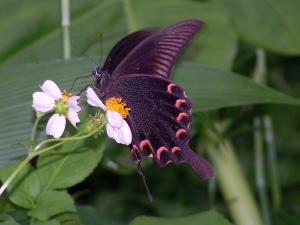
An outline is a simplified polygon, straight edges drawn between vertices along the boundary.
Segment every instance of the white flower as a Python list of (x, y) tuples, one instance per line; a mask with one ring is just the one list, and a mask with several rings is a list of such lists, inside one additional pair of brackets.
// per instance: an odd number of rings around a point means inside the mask
[[(115, 110), (103, 104), (94, 91), (91, 87), (88, 87), (86, 92), (87, 100), (88, 104), (93, 105), (91, 106), (99, 107), (105, 111), (106, 111), (106, 117), (108, 122), (106, 125), (106, 129), (108, 136), (109, 137), (116, 140), (117, 143), (128, 145), (132, 142), (132, 134), (129, 126), (120, 113), (115, 108)], [(120, 99), (115, 98), (111, 98), (115, 101), (117, 101), (114, 106), (118, 106), (120, 110), (122, 108), (123, 112), (128, 113), (128, 109), (125, 108), (125, 104), (121, 103)]]
[(41, 87), (42, 92), (34, 92), (32, 96), (33, 98), (33, 102), (32, 106), (36, 111), (45, 113), (51, 110), (55, 110), (55, 114), (50, 117), (47, 124), (46, 129), (46, 133), (53, 136), (55, 138), (61, 137), (65, 129), (66, 123), (66, 118), (68, 118), (72, 125), (76, 128), (76, 124), (81, 121), (78, 116), (78, 112), (82, 109), (78, 106), (78, 102), (79, 96), (72, 96), (67, 93), (62, 93), (58, 86), (51, 80), (46, 80)]

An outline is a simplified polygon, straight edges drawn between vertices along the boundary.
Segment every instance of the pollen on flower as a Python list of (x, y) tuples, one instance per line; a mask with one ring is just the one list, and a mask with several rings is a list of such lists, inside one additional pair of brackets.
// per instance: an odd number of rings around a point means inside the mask
[(68, 100), (72, 95), (72, 94), (67, 92), (67, 91), (64, 90), (62, 93), (62, 95), (61, 99), (65, 102), (69, 101)]
[(105, 101), (105, 104), (106, 106), (109, 110), (118, 112), (123, 118), (127, 118), (128, 115), (130, 110), (131, 110), (128, 106), (127, 108), (127, 104), (123, 102), (122, 98), (111, 97)]

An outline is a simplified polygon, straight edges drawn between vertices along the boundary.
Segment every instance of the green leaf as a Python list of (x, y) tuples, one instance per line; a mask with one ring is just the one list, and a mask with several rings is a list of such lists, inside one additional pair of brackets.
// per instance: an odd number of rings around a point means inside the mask
[(232, 23), (235, 29), (243, 40), (256, 46), (265, 48), (272, 51), (282, 54), (293, 55), (300, 55), (300, 21), (299, 17), (300, 5), (300, 1), (296, 0), (233, 0), (227, 0), (226, 5), (231, 18)]
[[(75, 213), (66, 212), (55, 216), (55, 220), (59, 221), (61, 225), (85, 225), (80, 222), (79, 216)], [(90, 225), (92, 224), (88, 224), (86, 225)]]
[[(79, 214), (80, 220), (81, 220), (83, 224), (88, 225), (102, 225), (104, 224), (103, 219), (104, 218), (100, 218), (99, 214), (95, 209), (95, 208), (88, 206), (77, 206), (78, 216)], [(101, 221), (103, 222), (100, 222)]]
[[(186, 56), (190, 59), (211, 66), (215, 66), (230, 69), (236, 51), (237, 37), (230, 24), (226, 10), (223, 3), (219, 1), (198, 2), (194, 1), (168, 0), (161, 1), (157, 0), (150, 1), (146, 0), (136, 0), (132, 2), (134, 15), (133, 16), (134, 20), (138, 23), (137, 29), (170, 25), (181, 20), (191, 19), (191, 18), (203, 20), (206, 25), (194, 41)], [(45, 15), (58, 15), (59, 9), (54, 3), (40, 4), (35, 4), (34, 1), (29, 1), (21, 12), (10, 12), (9, 19), (5, 18), (6, 29), (0, 31), (4, 36), (7, 41), (0, 45), (0, 52), (2, 47), (4, 52), (3, 59), (3, 64), (12, 64), (28, 62), (39, 62), (51, 59), (61, 58), (62, 53), (61, 42), (61, 30), (59, 21), (56, 21)], [(114, 44), (126, 35), (130, 31), (126, 27), (126, 16), (123, 14), (126, 1), (111, 0), (107, 1), (101, 0), (96, 3), (89, 0), (88, 3), (81, 3), (77, 1), (72, 2), (72, 21), (71, 28), (72, 40), (75, 46), (73, 52), (73, 56), (79, 56), (83, 52), (95, 55), (100, 55), (99, 33), (103, 33), (102, 40), (104, 44), (103, 52), (107, 54)], [(73, 16), (73, 12), (81, 10), (85, 13), (83, 13)], [(29, 17), (32, 13), (36, 17)], [(18, 26), (21, 29), (13, 29)], [(59, 18), (59, 16), (54, 16), (54, 18)]]
[(56, 220), (51, 220), (47, 221), (34, 221), (29, 224), (31, 225), (62, 225)]
[(76, 211), (73, 200), (69, 194), (67, 192), (63, 191), (57, 191), (49, 190), (44, 192), (37, 198), (35, 207), (31, 210), (28, 213), (28, 215), (42, 221), (46, 221), (47, 220), (51, 217), (58, 214), (66, 212), (74, 212)]
[[(29, 178), (29, 174), (33, 171), (31, 166), (27, 164), (23, 169), (15, 178), (9, 186), (7, 187), (8, 197), (10, 201), (19, 206), (26, 208), (32, 208), (34, 205), (34, 201), (33, 197), (36, 190), (35, 186), (36, 182)], [(3, 183), (7, 179), (20, 163), (21, 162), (17, 162), (0, 169), (0, 178)], [(32, 188), (28, 189), (27, 188), (27, 184), (32, 184)]]
[(220, 214), (216, 212), (212, 211), (208, 211), (208, 212), (201, 213), (185, 217), (177, 218), (168, 218), (148, 217), (144, 216), (138, 217), (131, 222), (130, 225), (154, 225), (152, 224), (159, 225), (182, 225), (180, 224), (189, 225), (228, 225), (232, 224), (230, 223)]
[(222, 70), (206, 67), (191, 63), (186, 63), (176, 71), (175, 81), (186, 89), (186, 93), (193, 103), (193, 111), (203, 111), (217, 109), (225, 107), (259, 103), (276, 103), (283, 104), (300, 105), (300, 100), (286, 95), (267, 87), (256, 83), (252, 80), (236, 74)]
[[(38, 161), (38, 168), (37, 172), (42, 186), (44, 190), (55, 189), (60, 189), (69, 187), (74, 185), (80, 182), (90, 174), (99, 163), (102, 157), (103, 151), (105, 147), (105, 144), (100, 144), (94, 141), (88, 141), (94, 144), (92, 146), (88, 145), (87, 141), (80, 143), (83, 145), (78, 148), (78, 146), (75, 141), (75, 148), (73, 149), (68, 145), (63, 146), (64, 150), (63, 148), (58, 150), (58, 154), (45, 155), (45, 156), (42, 155)], [(70, 153), (64, 153), (65, 148), (73, 151)], [(70, 143), (71, 145), (74, 143)]]
[[(34, 65), (25, 65), (9, 67), (0, 69), (0, 74), (7, 79), (0, 83), (0, 103), (2, 107), (0, 110), (0, 166), (9, 162), (14, 158), (26, 154), (25, 149), (12, 145), (21, 140), (28, 138), (32, 125), (32, 119), (34, 115), (31, 108), (32, 92), (39, 90), (39, 86), (44, 80), (49, 79), (53, 80), (58, 83), (61, 88), (69, 87), (75, 77), (89, 74), (92, 67), (89, 60), (85, 59), (74, 59), (68, 61), (56, 62)], [(249, 79), (223, 70), (211, 68), (192, 63), (178, 63), (175, 79), (184, 89), (193, 102), (194, 106), (193, 111), (203, 111), (241, 105), (259, 103), (274, 103), (299, 105), (299, 100), (293, 98), (271, 89), (257, 84)], [(76, 88), (83, 87), (89, 83), (94, 82), (94, 78), (92, 76), (91, 80), (83, 79), (76, 84)], [(18, 74), (22, 74), (22, 76), (15, 76)], [(45, 124), (41, 129), (44, 129)]]
[(0, 225), (18, 225), (20, 224), (16, 222), (11, 216), (4, 214), (5, 215), (1, 214), (0, 215)]

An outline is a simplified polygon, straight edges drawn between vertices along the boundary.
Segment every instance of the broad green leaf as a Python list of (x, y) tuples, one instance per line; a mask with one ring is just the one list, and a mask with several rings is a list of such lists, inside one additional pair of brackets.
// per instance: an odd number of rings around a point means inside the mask
[(88, 206), (77, 206), (77, 208), (78, 214), (82, 223), (88, 225), (104, 225), (103, 219), (100, 217), (95, 209), (95, 208)]
[(20, 224), (16, 222), (11, 216), (4, 214), (5, 215), (1, 214), (0, 215), (0, 225), (18, 225)]
[(230, 225), (231, 223), (220, 214), (216, 212), (212, 211), (208, 211), (208, 212), (201, 213), (185, 217), (177, 218), (168, 218), (148, 217), (144, 216), (138, 217), (131, 222), (130, 225), (154, 225), (152, 224), (159, 225), (183, 225), (181, 224), (188, 225)]
[[(184, 0), (167, 0), (163, 1), (155, 0), (150, 1), (146, 0), (134, 0), (131, 5), (133, 6), (132, 12), (134, 20), (138, 26), (134, 28), (139, 29), (155, 26), (156, 27), (169, 25), (179, 21), (193, 18), (202, 20), (206, 23), (204, 28), (193, 42), (192, 46), (186, 56), (191, 60), (194, 60), (210, 66), (215, 66), (230, 69), (235, 54), (237, 42), (237, 38), (228, 21), (228, 16), (223, 3), (219, 1), (200, 2)], [(56, 25), (52, 18), (46, 15), (52, 14), (57, 15), (60, 9), (51, 3), (41, 3), (37, 5), (32, 1), (27, 0), (29, 2), (22, 12), (11, 12), (9, 22), (6, 29), (2, 32), (10, 44), (8, 46), (4, 41), (2, 46), (5, 48), (3, 59), (3, 64), (18, 64), (26, 62), (39, 62), (51, 59), (61, 58), (62, 55), (60, 22), (56, 20)], [(112, 0), (108, 1), (101, 0), (96, 3), (91, 1), (81, 5), (79, 1), (72, 1), (72, 10), (76, 12), (81, 10), (85, 13), (75, 15), (72, 19), (71, 31), (73, 46), (73, 56), (79, 56), (83, 53), (100, 55), (100, 50), (99, 35), (103, 33), (102, 39), (103, 45), (103, 52), (107, 54), (114, 44), (130, 31), (126, 26), (128, 18), (124, 14), (124, 8), (127, 1)], [(28, 24), (31, 24), (31, 32), (27, 31)], [(26, 14), (34, 14), (36, 18), (31, 18)], [(44, 32), (37, 33), (42, 26)], [(13, 29), (16, 27), (20, 27), (20, 29)], [(20, 43), (24, 42), (20, 48)]]
[(296, 0), (227, 0), (226, 5), (231, 18), (232, 24), (237, 32), (243, 40), (256, 46), (265, 48), (272, 51), (282, 54), (293, 55), (300, 55), (300, 19), (299, 15), (300, 7), (300, 1)]
[[(75, 145), (73, 150), (69, 145), (65, 145), (64, 148), (69, 148), (67, 153), (63, 151), (65, 149), (58, 149), (59, 154), (43, 155), (38, 159), (37, 169), (33, 170), (32, 171), (31, 166), (27, 165), (21, 173), (8, 188), (8, 196), (11, 201), (17, 205), (24, 208), (31, 209), (35, 207), (37, 199), (46, 191), (54, 189), (70, 187), (78, 183), (88, 176), (98, 164), (102, 156), (104, 145), (100, 145), (96, 143), (88, 148), (88, 143), (82, 142), (86, 147)], [(19, 163), (16, 163), (0, 169), (0, 177), (2, 181), (7, 178)]]
[[(71, 153), (63, 153), (64, 149), (59, 149), (57, 154), (42, 156), (38, 161), (38, 168), (37, 172), (43, 189), (49, 190), (54, 189), (60, 189), (69, 187), (74, 185), (80, 182), (90, 174), (100, 162), (105, 146), (104, 144), (100, 144), (90, 139), (85, 142), (82, 142), (80, 147), (76, 146)], [(62, 148), (67, 148), (71, 145), (67, 145)], [(87, 143), (92, 141), (93, 145), (89, 144)]]
[[(33, 180), (29, 179), (29, 175), (32, 171), (32, 167), (30, 165), (26, 165), (23, 169), (15, 178), (11, 184), (7, 187), (8, 197), (13, 203), (19, 206), (26, 208), (32, 208), (34, 205), (34, 200), (32, 196), (33, 196), (36, 191), (36, 182), (33, 181), (32, 185), (30, 189), (27, 189), (27, 182), (31, 183), (32, 181)], [(5, 181), (17, 167), (20, 163), (21, 162), (16, 162), (0, 169), (0, 178), (3, 184)], [(26, 185), (21, 185), (21, 184), (25, 184)]]
[(37, 219), (41, 221), (45, 221), (54, 216), (55, 215), (66, 212), (74, 212), (76, 211), (73, 200), (69, 194), (65, 191), (57, 191), (50, 190), (43, 192), (37, 199), (34, 208), (28, 212), (28, 215)]
[(56, 220), (50, 220), (48, 221), (35, 221), (31, 222), (31, 224), (29, 225), (62, 225)]
[[(11, 146), (19, 141), (28, 138), (32, 125), (32, 121), (34, 114), (31, 109), (32, 93), (38, 90), (43, 81), (47, 79), (51, 79), (58, 83), (61, 88), (65, 88), (70, 87), (72, 80), (76, 77), (89, 74), (92, 67), (90, 61), (85, 59), (75, 59), (73, 60), (32, 65), (25, 65), (8, 67), (0, 69), (0, 75), (7, 79), (0, 83), (0, 103), (2, 107), (0, 110), (0, 166), (12, 160), (13, 158), (24, 155), (25, 149), (18, 146)], [(299, 105), (299, 100), (293, 98), (271, 89), (257, 84), (247, 78), (222, 70), (207, 67), (192, 63), (182, 63), (177, 66), (175, 81), (185, 89), (187, 94), (193, 102), (194, 108), (194, 112), (199, 111), (204, 111), (226, 107), (258, 103), (274, 103)], [(87, 84), (95, 82), (92, 76), (91, 79), (83, 79), (78, 82), (76, 86), (78, 88), (83, 87)], [(41, 126), (41, 133), (44, 133), (45, 126)], [(22, 73), (22, 77), (17, 75)]]
[[(62, 225), (85, 225), (85, 223), (83, 224), (81, 223), (78, 215), (77, 214), (77, 213), (66, 212), (55, 216), (54, 219), (58, 221)], [(93, 224), (89, 224), (87, 225), (91, 225)]]

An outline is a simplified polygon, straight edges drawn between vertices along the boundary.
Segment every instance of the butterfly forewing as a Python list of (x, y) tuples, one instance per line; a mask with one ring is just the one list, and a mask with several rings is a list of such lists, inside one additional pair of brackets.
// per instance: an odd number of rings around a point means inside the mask
[(112, 74), (115, 69), (128, 54), (140, 43), (156, 31), (156, 29), (144, 29), (146, 30), (141, 30), (130, 34), (119, 41), (112, 49), (107, 57), (106, 61), (103, 67), (103, 71), (104, 70), (110, 74)]
[(142, 75), (130, 75), (120, 78), (117, 87), (117, 92), (126, 102), (131, 109), (128, 119), (129, 125), (133, 133), (133, 141), (131, 145), (131, 152), (136, 160), (143, 156), (148, 156), (153, 158), (154, 162), (160, 166), (164, 166), (171, 162), (176, 163), (187, 163), (191, 165), (197, 174), (205, 178), (210, 178), (212, 171), (210, 165), (206, 161), (196, 154), (188, 147), (188, 143), (191, 137), (190, 132), (189, 125), (191, 121), (191, 117), (190, 110), (192, 106), (191, 102), (184, 94), (183, 89), (176, 84), (166, 79), (148, 75), (140, 74)]
[[(129, 74), (145, 74), (169, 78), (171, 74), (173, 68), (177, 57), (181, 51), (187, 44), (201, 27), (202, 23), (199, 21), (193, 20), (185, 21), (163, 29), (158, 30), (157, 32), (153, 33), (146, 38), (139, 42), (132, 50), (120, 63), (115, 69), (112, 74), (112, 76), (125, 76)], [(117, 49), (121, 50), (120, 48)]]

